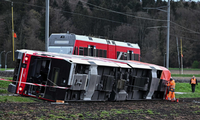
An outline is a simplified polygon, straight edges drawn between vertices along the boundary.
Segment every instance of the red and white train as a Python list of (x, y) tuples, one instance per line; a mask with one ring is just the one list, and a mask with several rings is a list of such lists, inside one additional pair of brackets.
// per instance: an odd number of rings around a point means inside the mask
[(140, 47), (136, 44), (111, 40), (98, 38), (80, 35), (71, 34), (65, 33), (55, 33), (50, 35), (48, 47), (48, 52), (54, 52), (66, 54), (82, 55), (87, 56), (101, 57), (108, 58), (126, 60), (133, 60), (140, 61)]
[(166, 81), (169, 81), (171, 74), (169, 70), (163, 67), (152, 64), (144, 63), (138, 61), (128, 60), (119, 60), (106, 58), (86, 56), (55, 53), (38, 51), (28, 50), (17, 50), (15, 55), (16, 61), (16, 67), (14, 73), (13, 82), (9, 85), (8, 90), (9, 92), (18, 94), (26, 96), (34, 97), (45, 100), (52, 101), (60, 100), (65, 101), (120, 101), (129, 100), (152, 99), (165, 99), (167, 94), (167, 89), (165, 86)]

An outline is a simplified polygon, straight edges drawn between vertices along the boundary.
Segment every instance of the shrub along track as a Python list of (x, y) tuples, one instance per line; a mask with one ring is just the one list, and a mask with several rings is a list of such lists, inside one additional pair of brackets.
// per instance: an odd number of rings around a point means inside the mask
[(136, 101), (114, 102), (69, 102), (66, 104), (52, 104), (51, 102), (47, 102), (43, 101), (44, 102), (30, 103), (11, 103), (7, 102), (3, 103), (0, 103), (0, 118), (3, 119), (40, 119), (58, 119), (60, 120), (65, 119), (74, 120), (85, 119), (83, 120), (103, 119), (122, 120), (127, 119), (131, 120), (136, 119), (147, 119), (151, 120), (158, 119), (175, 119), (179, 120), (186, 119), (200, 119), (200, 98), (196, 99), (180, 99), (179, 103), (162, 100), (158, 100), (152, 101), (153, 100), (145, 101)]

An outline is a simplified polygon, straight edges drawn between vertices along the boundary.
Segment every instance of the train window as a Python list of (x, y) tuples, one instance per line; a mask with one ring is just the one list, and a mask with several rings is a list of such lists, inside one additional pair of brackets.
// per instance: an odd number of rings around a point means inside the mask
[(148, 77), (148, 70), (143, 70), (142, 75), (142, 77)]
[(88, 46), (88, 56), (96, 56), (96, 51), (95, 53), (96, 47), (91, 45), (92, 46)]
[(60, 38), (65, 38), (65, 36), (61, 36)]
[(158, 70), (157, 71), (157, 78), (160, 78), (162, 74), (162, 71)]
[(123, 55), (123, 60), (127, 60), (127, 53), (124, 52)]
[(84, 48), (84, 55), (87, 56), (88, 54), (88, 48)]
[(107, 40), (107, 43), (110, 44), (111, 44), (110, 41)]
[(99, 53), (99, 57), (103, 57), (103, 52), (100, 48)]
[(134, 54), (134, 60), (139, 61), (139, 54)]
[(118, 57), (120, 53), (121, 52), (117, 51), (117, 59)]
[(113, 42), (112, 40), (112, 44), (115, 44), (114, 40)]
[(137, 69), (137, 73), (136, 76), (138, 77), (142, 77), (142, 69)]
[(107, 51), (106, 50), (102, 50), (104, 51), (103, 57), (106, 58), (107, 58)]
[(74, 50), (74, 54), (73, 52), (74, 55), (78, 55), (78, 47), (75, 47)]
[(96, 56), (99, 57), (99, 51), (100, 50), (96, 49)]
[(134, 55), (133, 51), (129, 51), (131, 50), (127, 51), (127, 60), (134, 60)]
[(121, 60), (127, 60), (127, 53), (125, 53), (121, 52), (123, 53), (120, 52), (117, 52), (119, 58), (120, 53), (122, 53), (121, 54), (120, 59)]
[(131, 60), (135, 60), (134, 56), (134, 52), (132, 50), (132, 56)]
[(129, 43), (127, 43), (127, 45), (132, 47), (133, 46)]
[(93, 40), (90, 36), (89, 38), (88, 36), (89, 40)]
[(76, 55), (78, 55), (78, 47), (76, 47)]
[[(56, 83), (57, 84), (58, 77), (59, 75), (59, 71), (60, 69), (56, 67), (54, 67), (53, 70), (52, 83), (51, 84), (53, 87)], [(56, 89), (52, 87), (50, 87), (51, 92), (52, 91), (55, 91)]]
[(84, 52), (83, 48), (84, 47), (79, 47), (79, 55), (83, 55), (83, 50)]

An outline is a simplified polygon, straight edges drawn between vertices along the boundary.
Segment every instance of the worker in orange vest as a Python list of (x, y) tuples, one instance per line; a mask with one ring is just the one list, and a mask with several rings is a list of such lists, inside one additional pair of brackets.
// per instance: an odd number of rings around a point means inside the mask
[(170, 80), (167, 85), (168, 87), (169, 94), (168, 95), (168, 100), (175, 101), (175, 79), (174, 81), (171, 77)]
[(190, 82), (193, 94), (195, 91), (195, 86), (198, 85), (197, 80), (194, 75), (193, 78), (190, 79)]

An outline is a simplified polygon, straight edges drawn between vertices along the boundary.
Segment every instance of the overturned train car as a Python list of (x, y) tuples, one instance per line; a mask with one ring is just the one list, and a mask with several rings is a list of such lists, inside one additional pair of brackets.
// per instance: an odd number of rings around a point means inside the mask
[(163, 67), (151, 64), (144, 63), (136, 61), (125, 61), (105, 58), (101, 58), (72, 55), (54, 53), (38, 51), (26, 50), (17, 50), (15, 55), (16, 61), (16, 67), (14, 72), (13, 81), (9, 86), (8, 89), (9, 92), (32, 97), (36, 97), (40, 99), (51, 101), (61, 100), (66, 101), (119, 101), (130, 100), (153, 99), (165, 99), (166, 95), (166, 89), (165, 84), (170, 78), (171, 74), (169, 70)]

